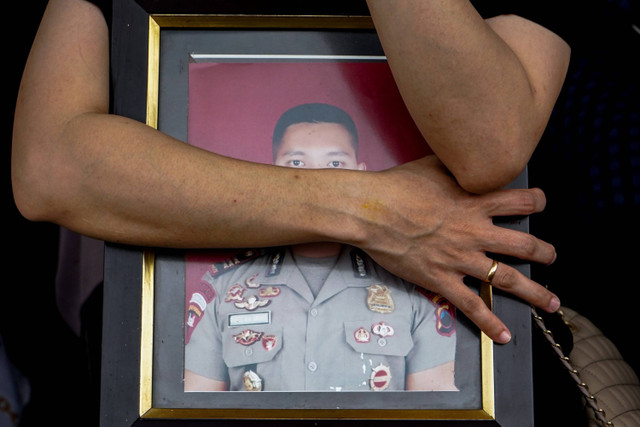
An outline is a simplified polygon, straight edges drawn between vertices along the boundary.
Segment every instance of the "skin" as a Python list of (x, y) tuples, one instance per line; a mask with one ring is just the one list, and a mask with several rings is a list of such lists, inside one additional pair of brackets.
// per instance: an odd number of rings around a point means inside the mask
[[(329, 241), (360, 247), (391, 273), (445, 296), (496, 342), (506, 343), (510, 337), (507, 327), (461, 281), (467, 275), (484, 279), (492, 263), (485, 252), (493, 252), (547, 265), (555, 259), (554, 247), (530, 235), (493, 226), (493, 216), (534, 214), (543, 210), (546, 200), (541, 190), (499, 190), (481, 195), (473, 193), (502, 187), (522, 164), (512, 166), (512, 159), (528, 158), (526, 147), (537, 141), (535, 129), (544, 128), (545, 114), (537, 112), (550, 110), (554, 91), (563, 77), (569, 51), (540, 26), (531, 25), (521, 34), (519, 17), (505, 16), (491, 22), (482, 21), (465, 0), (418, 2), (396, 1), (397, 9), (389, 15), (385, 9), (391, 2), (371, 2), (371, 11), (398, 84), (415, 119), (436, 154), (383, 172), (336, 170), (304, 170), (253, 164), (223, 157), (192, 147), (133, 120), (108, 114), (109, 84), (108, 31), (103, 17), (96, 7), (82, 0), (50, 0), (26, 65), (16, 105), (12, 151), (12, 180), (15, 202), (21, 213), (30, 220), (52, 222), (94, 238), (128, 244), (181, 248), (270, 246)], [(544, 310), (555, 311), (560, 303), (548, 290), (501, 263), (492, 284)], [(497, 89), (512, 80), (517, 83), (506, 94)], [(489, 61), (476, 53), (484, 51), (491, 54)], [(327, 197), (340, 201), (324, 204)], [(473, 182), (482, 182), (481, 188), (473, 188)]]
[[(357, 162), (357, 155), (352, 143), (350, 134), (342, 125), (334, 123), (300, 123), (289, 126), (283, 135), (282, 144), (276, 155), (275, 164), (280, 166), (296, 168), (311, 169), (341, 168), (352, 170), (366, 170), (366, 164)], [(456, 390), (454, 379), (454, 362), (451, 361), (433, 368), (407, 375), (405, 390)], [(185, 391), (221, 391), (228, 390), (228, 383), (222, 381), (214, 380), (185, 369), (184, 380)], [(330, 243), (322, 242), (297, 245), (292, 246), (292, 253), (308, 257), (326, 257), (338, 254), (342, 245), (337, 243)]]
[[(351, 141), (351, 135), (342, 125), (335, 123), (300, 123), (289, 126), (282, 137), (282, 143), (276, 155), (274, 165), (306, 169), (331, 169), (366, 170), (366, 163), (358, 163), (356, 151)], [(291, 246), (294, 253), (306, 257), (326, 257), (338, 254), (343, 244), (328, 242), (314, 243), (316, 242)]]
[(433, 150), (466, 191), (481, 193), (504, 186), (516, 178), (525, 167), (543, 132), (565, 77), (571, 49), (561, 38), (537, 24), (515, 15), (505, 15), (483, 20), (467, 0), (404, 0), (400, 1), (368, 0), (368, 5), (398, 87), (412, 116)]

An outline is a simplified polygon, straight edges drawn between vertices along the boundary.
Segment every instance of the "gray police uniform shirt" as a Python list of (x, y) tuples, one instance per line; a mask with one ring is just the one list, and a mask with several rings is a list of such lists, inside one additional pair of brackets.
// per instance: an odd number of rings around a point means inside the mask
[(236, 266), (218, 277), (207, 272), (202, 280), (213, 288), (210, 303), (199, 302), (203, 315), (190, 335), (185, 352), (185, 368), (199, 375), (228, 383), (230, 390), (266, 390), (270, 391), (323, 390), (404, 390), (405, 376), (454, 360), (456, 343), (454, 309), (438, 295), (425, 292), (391, 274), (372, 261), (361, 250), (344, 246), (336, 263), (315, 298), (288, 248), (280, 250)]

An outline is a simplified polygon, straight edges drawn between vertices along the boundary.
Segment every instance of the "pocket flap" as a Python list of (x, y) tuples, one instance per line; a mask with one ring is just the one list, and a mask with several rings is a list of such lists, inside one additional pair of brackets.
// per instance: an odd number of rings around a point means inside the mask
[(228, 368), (240, 366), (267, 362), (273, 359), (277, 353), (278, 354), (282, 347), (283, 341), (282, 328), (276, 328), (262, 327), (258, 329), (244, 328), (246, 329), (236, 328), (229, 329), (224, 333), (223, 340), (223, 358)]
[(357, 352), (361, 353), (376, 354), (394, 356), (406, 356), (414, 345), (408, 325), (400, 324), (394, 325), (392, 319), (389, 323), (385, 322), (380, 322), (373, 324), (368, 321), (359, 322), (355, 321), (344, 322), (345, 338), (348, 344)]

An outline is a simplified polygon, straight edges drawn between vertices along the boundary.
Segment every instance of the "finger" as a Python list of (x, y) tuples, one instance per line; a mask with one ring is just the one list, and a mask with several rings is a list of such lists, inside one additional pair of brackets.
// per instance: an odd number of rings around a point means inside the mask
[(538, 263), (548, 265), (554, 262), (556, 258), (556, 252), (554, 246), (528, 233), (497, 226), (492, 226), (491, 230), (484, 238), (486, 252), (496, 253), (524, 260)]
[(481, 196), (487, 207), (487, 214), (490, 216), (500, 216), (527, 215), (543, 211), (546, 205), (546, 198), (542, 190), (535, 188), (529, 189), (511, 189), (498, 191), (486, 194)]
[(457, 309), (461, 311), (491, 339), (496, 342), (501, 344), (505, 344), (510, 341), (511, 335), (508, 329), (505, 325), (491, 310), (486, 304), (483, 299), (468, 288), (463, 282), (444, 284), (441, 295), (454, 305)]
[(560, 306), (560, 300), (556, 295), (544, 287), (527, 277), (516, 269), (504, 263), (499, 263), (492, 277), (488, 277), (488, 273), (491, 269), (493, 260), (487, 258), (486, 260), (484, 273), (479, 273), (475, 276), (485, 281), (490, 280), (491, 285), (497, 288), (510, 293), (537, 307), (549, 312), (555, 312)]

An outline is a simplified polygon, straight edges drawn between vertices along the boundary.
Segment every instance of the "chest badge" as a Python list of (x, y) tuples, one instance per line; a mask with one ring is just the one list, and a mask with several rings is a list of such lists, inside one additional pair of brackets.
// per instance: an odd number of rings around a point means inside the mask
[(243, 373), (243, 385), (246, 391), (262, 391), (262, 380), (253, 370), (249, 370)]
[(384, 322), (379, 322), (379, 323), (372, 325), (372, 332), (376, 335), (380, 336), (381, 337), (389, 337), (394, 335), (394, 328)]
[(386, 389), (389, 385), (391, 381), (391, 375), (389, 366), (380, 363), (377, 367), (373, 368), (370, 378), (370, 388), (375, 391), (381, 391)]
[(259, 274), (257, 273), (254, 274), (245, 280), (245, 285), (249, 288), (256, 288), (260, 287), (260, 283), (256, 282), (256, 280)]
[(379, 284), (375, 284), (368, 287), (367, 305), (370, 310), (380, 313), (392, 313), (394, 310), (394, 302), (391, 296), (391, 290), (386, 286)]
[(228, 289), (226, 294), (225, 301), (225, 302), (238, 301), (242, 301), (244, 292), (244, 288), (239, 284), (235, 284), (230, 288)]
[(243, 345), (248, 346), (256, 342), (263, 336), (263, 332), (258, 332), (248, 329), (247, 329), (242, 332), (233, 336), (235, 342)]
[(241, 308), (250, 311), (252, 311), (258, 308), (266, 306), (271, 300), (260, 300), (257, 296), (253, 295), (247, 298), (246, 300), (233, 303), (237, 308)]
[(261, 288), (258, 292), (258, 295), (263, 298), (269, 298), (278, 296), (282, 290), (278, 287), (269, 286), (265, 288)]
[(271, 351), (272, 350), (276, 347), (277, 341), (277, 336), (272, 334), (267, 334), (269, 335), (264, 335), (264, 336), (261, 341), (262, 343), (263, 348), (267, 351)]
[(361, 327), (355, 331), (354, 334), (355, 341), (359, 343), (366, 343), (370, 341), (370, 334), (365, 328)]

